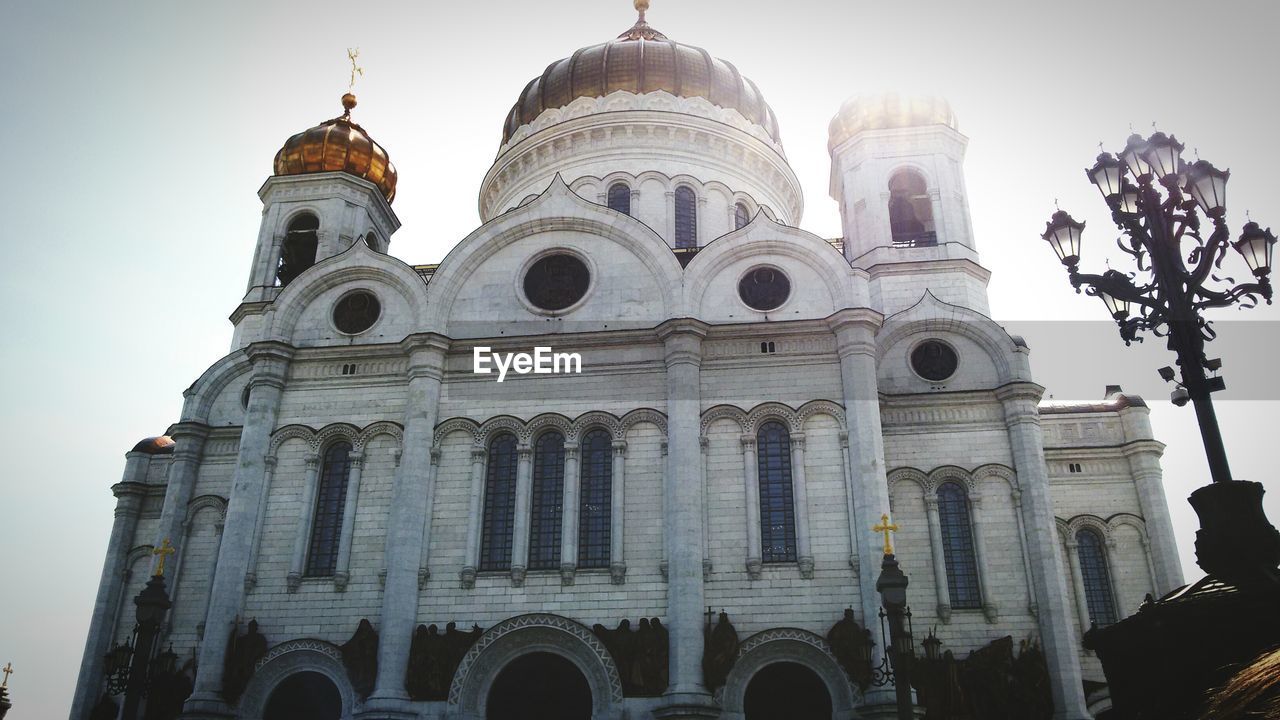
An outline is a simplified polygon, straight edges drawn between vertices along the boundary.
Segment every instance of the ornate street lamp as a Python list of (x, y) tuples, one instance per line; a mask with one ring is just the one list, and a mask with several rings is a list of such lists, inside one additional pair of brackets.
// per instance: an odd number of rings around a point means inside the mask
[[(1176, 353), (1181, 374), (1176, 400), (1188, 399), (1195, 407), (1214, 485), (1194, 492), (1191, 502), (1201, 516), (1203, 529), (1197, 539), (1197, 555), (1204, 570), (1230, 578), (1259, 569), (1279, 583), (1275, 568), (1280, 558), (1280, 535), (1266, 520), (1261, 509), (1261, 484), (1233, 481), (1210, 394), (1224, 386), (1220, 378), (1207, 377), (1204, 345), (1216, 335), (1201, 311), (1234, 305), (1253, 308), (1261, 298), (1271, 303), (1270, 271), (1276, 237), (1251, 221), (1233, 244), (1226, 221), (1226, 184), (1230, 174), (1201, 159), (1188, 166), (1180, 159), (1184, 144), (1158, 131), (1149, 138), (1131, 135), (1118, 159), (1104, 151), (1086, 174), (1108, 203), (1115, 223), (1124, 234), (1118, 248), (1133, 257), (1142, 276), (1110, 270), (1098, 276), (1079, 272), (1084, 225), (1060, 210), (1053, 214), (1043, 235), (1067, 270), (1075, 290), (1102, 299), (1127, 344), (1141, 340), (1143, 331), (1167, 338), (1168, 347)], [(1230, 246), (1240, 253), (1253, 275), (1253, 281), (1230, 285), (1235, 281), (1215, 276)], [(1212, 232), (1202, 233), (1201, 213), (1211, 221)], [(1235, 512), (1250, 507), (1249, 524)]]
[(136, 611), (136, 623), (132, 637), (111, 649), (104, 658), (107, 690), (108, 695), (124, 694), (124, 705), (120, 717), (124, 720), (134, 720), (138, 717), (140, 706), (154, 679), (173, 672), (178, 657), (170, 649), (156, 654), (157, 642), (164, 616), (172, 606), (165, 587), (164, 573), (165, 559), (176, 552), (166, 538), (153, 552), (159, 559), (155, 573), (134, 600)]
[[(1190, 500), (1202, 523), (1196, 539), (1197, 562), (1209, 576), (1160, 600), (1144, 604), (1137, 614), (1117, 624), (1086, 633), (1085, 646), (1097, 650), (1108, 678), (1115, 710), (1126, 717), (1171, 719), (1193, 716), (1205, 689), (1221, 681), (1221, 668), (1250, 656), (1252, 644), (1274, 642), (1280, 631), (1269, 610), (1280, 598), (1280, 535), (1263, 514), (1261, 483), (1233, 480), (1210, 394), (1225, 387), (1222, 377), (1207, 375), (1222, 364), (1205, 356), (1205, 344), (1217, 335), (1201, 313), (1211, 308), (1256, 306), (1260, 299), (1272, 303), (1270, 273), (1276, 236), (1250, 221), (1237, 241), (1232, 242), (1226, 220), (1226, 186), (1230, 174), (1201, 159), (1189, 164), (1180, 157), (1185, 145), (1159, 131), (1148, 138), (1132, 135), (1118, 156), (1103, 152), (1085, 174), (1102, 194), (1122, 235), (1117, 246), (1136, 261), (1137, 272), (1080, 273), (1083, 225), (1061, 210), (1054, 213), (1042, 235), (1066, 268), (1075, 291), (1101, 298), (1126, 344), (1142, 340), (1145, 332), (1165, 338), (1181, 372), (1161, 367), (1160, 377), (1175, 384), (1174, 405), (1194, 404), (1213, 483), (1192, 493)], [(1216, 275), (1230, 247), (1238, 251), (1254, 277), (1242, 283)], [(1220, 639), (1215, 644), (1204, 641), (1206, 633)]]
[(909, 584), (908, 578), (901, 570), (894, 556), (890, 535), (899, 529), (897, 524), (891, 524), (887, 514), (882, 516), (880, 524), (873, 527), (871, 531), (884, 534), (884, 552), (881, 573), (877, 580), (876, 587), (882, 598), (882, 607), (879, 613), (882, 627), (882, 637), (886, 639), (885, 657), (881, 666), (873, 669), (873, 685), (880, 686), (894, 684), (898, 720), (912, 720), (914, 716), (912, 693), (911, 666), (914, 659), (914, 650), (911, 623), (911, 613), (906, 601), (906, 590)]

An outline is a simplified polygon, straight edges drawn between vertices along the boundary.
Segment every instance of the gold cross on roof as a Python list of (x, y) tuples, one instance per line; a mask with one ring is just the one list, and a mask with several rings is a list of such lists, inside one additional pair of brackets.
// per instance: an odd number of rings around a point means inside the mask
[(7, 687), (7, 681), (9, 677), (14, 672), (11, 662), (6, 664), (6, 665), (1, 672), (3, 672), (4, 676), (3, 682), (0, 682), (0, 687)]
[(162, 543), (161, 547), (153, 549), (152, 554), (160, 558), (159, 559), (154, 576), (164, 576), (165, 562), (167, 556), (173, 555), (176, 551), (171, 544), (169, 538), (165, 538)]
[(896, 524), (890, 524), (888, 514), (882, 514), (881, 523), (872, 528), (873, 532), (884, 534), (884, 554), (888, 555), (893, 554), (893, 550), (890, 533), (899, 531), (899, 526)]
[(359, 55), (359, 48), (347, 48), (347, 54), (352, 66), (349, 87), (349, 91), (353, 90), (357, 75), (363, 77), (363, 68), (359, 67), (356, 62)]

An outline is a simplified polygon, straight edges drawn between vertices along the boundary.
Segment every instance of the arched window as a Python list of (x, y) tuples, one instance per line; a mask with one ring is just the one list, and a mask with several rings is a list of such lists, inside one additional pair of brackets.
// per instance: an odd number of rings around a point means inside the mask
[(339, 442), (329, 446), (324, 455), (317, 496), (305, 575), (316, 577), (332, 576), (335, 571), (339, 549), (348, 481), (351, 468), (350, 455), (353, 447), (348, 442)]
[(276, 276), (278, 285), (284, 287), (305, 270), (315, 264), (318, 245), (318, 236), (319, 220), (309, 212), (300, 215), (290, 222), (282, 245)]
[(890, 194), (889, 211), (893, 245), (903, 247), (912, 247), (936, 245), (937, 240), (932, 212), (932, 204), (925, 179), (915, 171), (905, 170), (894, 174), (889, 183)]
[(1107, 563), (1102, 539), (1096, 531), (1087, 528), (1079, 530), (1076, 536), (1080, 566), (1084, 584), (1089, 616), (1092, 623), (1100, 627), (1116, 623), (1115, 606)]
[(364, 243), (372, 250), (379, 253), (379, 244), (377, 236), (372, 232), (368, 232), (363, 238)]
[(741, 201), (735, 204), (734, 217), (735, 230), (745, 227), (750, 221), (750, 214), (746, 204)]
[(957, 609), (981, 609), (981, 598), (978, 571), (972, 531), (969, 501), (965, 490), (957, 483), (945, 482), (937, 490), (939, 520), (941, 529), (944, 560), (951, 606)]
[(517, 439), (512, 433), (502, 433), (491, 440), (488, 453), (482, 522), (480, 571), (509, 569), (511, 562), (514, 524), (517, 463)]
[(607, 195), (607, 206), (611, 209), (630, 216), (631, 210), (631, 189), (627, 184), (619, 182), (609, 187)]
[(558, 568), (560, 562), (564, 477), (564, 437), (560, 432), (552, 431), (540, 435), (534, 447), (529, 550), (529, 569), (533, 570)]
[(697, 247), (697, 240), (696, 195), (692, 188), (685, 186), (680, 186), (675, 191), (674, 196), (675, 228), (675, 244), (676, 248)]
[(612, 481), (612, 437), (608, 432), (599, 429), (588, 432), (581, 443), (579, 535), (578, 566), (584, 568), (606, 568), (610, 565)]
[(757, 451), (761, 522), (762, 561), (766, 563), (793, 562), (797, 560), (790, 440), (788, 429), (781, 422), (771, 421), (763, 424), (757, 433)]

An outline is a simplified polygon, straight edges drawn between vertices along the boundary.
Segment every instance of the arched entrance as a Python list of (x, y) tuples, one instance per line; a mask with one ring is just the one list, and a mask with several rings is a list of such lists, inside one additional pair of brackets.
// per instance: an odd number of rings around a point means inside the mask
[(815, 673), (801, 664), (790, 662), (777, 662), (766, 666), (753, 675), (745, 692), (744, 707), (746, 720), (830, 720), (832, 716), (832, 701), (825, 682)]
[(342, 698), (338, 689), (329, 678), (318, 672), (306, 671), (292, 674), (284, 680), (271, 692), (263, 714), (263, 720), (339, 720), (342, 713)]
[(592, 716), (592, 694), (586, 678), (571, 661), (555, 653), (535, 652), (517, 658), (505, 666), (492, 684), (486, 705), (486, 720), (590, 720)]

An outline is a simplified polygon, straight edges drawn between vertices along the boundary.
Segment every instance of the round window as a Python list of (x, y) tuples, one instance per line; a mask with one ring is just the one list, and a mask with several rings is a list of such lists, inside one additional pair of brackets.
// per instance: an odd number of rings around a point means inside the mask
[(340, 331), (347, 334), (356, 334), (366, 331), (376, 322), (380, 315), (380, 302), (372, 293), (365, 291), (357, 291), (347, 295), (340, 300), (333, 311), (333, 321), (336, 328)]
[(911, 353), (910, 360), (913, 370), (924, 379), (937, 382), (948, 379), (956, 372), (958, 365), (958, 358), (956, 352), (948, 344), (935, 340), (927, 340), (917, 346)]
[(767, 311), (775, 309), (785, 303), (790, 294), (791, 287), (789, 279), (781, 270), (771, 267), (760, 267), (749, 272), (740, 280), (738, 288), (740, 297), (747, 306), (759, 311)]
[(538, 308), (549, 311), (558, 311), (570, 307), (583, 298), (587, 291), (590, 280), (590, 272), (582, 260), (570, 254), (552, 254), (537, 260), (526, 273), (523, 283), (524, 292), (529, 301)]

